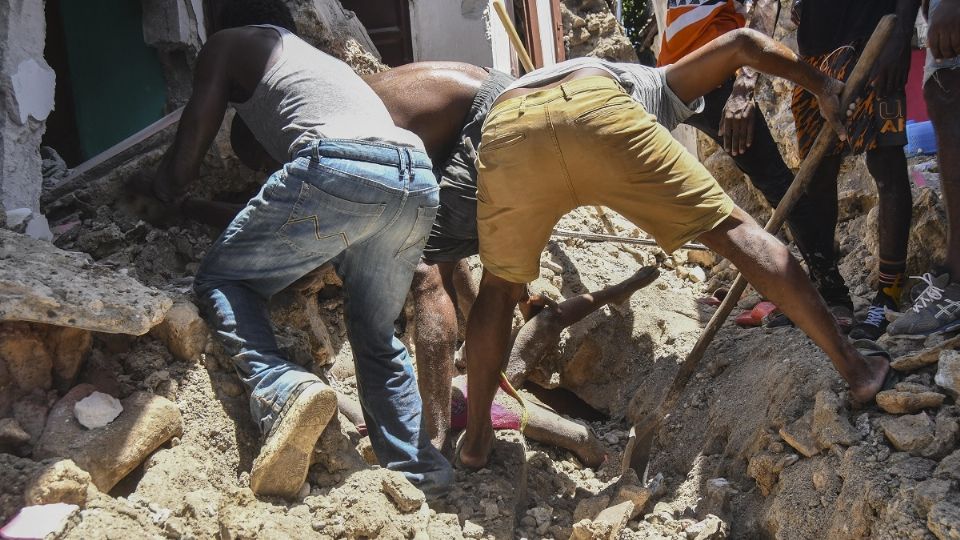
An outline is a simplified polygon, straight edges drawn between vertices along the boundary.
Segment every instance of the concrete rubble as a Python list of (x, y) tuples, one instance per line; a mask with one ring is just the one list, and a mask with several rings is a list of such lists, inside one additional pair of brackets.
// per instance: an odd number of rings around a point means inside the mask
[[(0, 7), (0, 39), (23, 39), (27, 47), (0, 58), (0, 89), (11, 89), (12, 111), (0, 116), (0, 136), (19, 143), (0, 148), (0, 432), (0, 526), (25, 509), (50, 504), (75, 505), (58, 538), (154, 537), (251, 538), (262, 536), (317, 538), (666, 538), (706, 540), (724, 538), (956, 538), (960, 529), (960, 413), (957, 378), (960, 337), (911, 342), (888, 340), (905, 381), (878, 396), (878, 408), (851, 411), (844, 385), (821, 352), (795, 328), (745, 329), (724, 326), (681, 399), (653, 438), (647, 483), (620, 466), (632, 423), (653, 410), (714, 309), (698, 300), (729, 284), (734, 268), (711, 253), (589, 244), (575, 238), (550, 241), (533, 290), (559, 300), (604, 287), (630, 276), (639, 265), (658, 264), (666, 270), (656, 284), (569, 327), (530, 379), (555, 400), (546, 405), (594, 431), (608, 459), (592, 469), (568, 452), (521, 438), (515, 431), (498, 432), (492, 466), (476, 473), (459, 472), (450, 495), (431, 501), (398, 474), (377, 467), (368, 437), (342, 413), (329, 425), (316, 447), (310, 472), (295, 501), (260, 500), (248, 488), (249, 466), (259, 444), (244, 386), (209, 331), (190, 293), (193, 277), (216, 232), (196, 224), (173, 220), (145, 202), (130, 199), (122, 189), (123, 179), (155, 166), (165, 139), (161, 137), (132, 158), (63, 193), (49, 175), (43, 212), (37, 202), (42, 184), (38, 147), (44, 126), (46, 92), (54, 87), (42, 56), (42, 2)], [(357, 381), (343, 323), (341, 284), (333, 271), (323, 270), (277, 296), (270, 308), (280, 347), (291, 359), (328, 378), (343, 395), (356, 399)], [(841, 268), (859, 308), (869, 301), (874, 281), (876, 195), (860, 158), (845, 163), (839, 186)], [(202, 37), (200, 1), (144, 2), (144, 38), (158, 50), (168, 86), (168, 107), (182, 103), (190, 90), (189, 68)], [(307, 39), (366, 73), (385, 69), (358, 20), (335, 0), (286, 0)], [(562, 0), (561, 9), (567, 57), (592, 54), (620, 61), (636, 60), (606, 4), (597, 0)], [(239, 165), (229, 146), (229, 116), (191, 194), (202, 198), (247, 191), (262, 179)], [(911, 272), (943, 254), (923, 246), (942, 242), (942, 202), (930, 188), (915, 190), (915, 228), (911, 237)], [(789, 114), (789, 84), (764, 79), (758, 97), (789, 165), (799, 165)], [(705, 143), (700, 157), (737, 202), (761, 220), (770, 210), (724, 153)], [(75, 406), (93, 393), (110, 396), (123, 406), (110, 423), (80, 424)], [(559, 226), (583, 232), (608, 233), (589, 208), (566, 215)], [(39, 226), (49, 220), (53, 244), (20, 234)], [(640, 231), (613, 213), (610, 221), (620, 234), (639, 237)], [(44, 91), (23, 100), (22, 84), (29, 79)], [(783, 23), (778, 36), (795, 42), (793, 27)], [(739, 301), (746, 310), (762, 299), (754, 293)], [(397, 329), (407, 342), (416, 329)]]

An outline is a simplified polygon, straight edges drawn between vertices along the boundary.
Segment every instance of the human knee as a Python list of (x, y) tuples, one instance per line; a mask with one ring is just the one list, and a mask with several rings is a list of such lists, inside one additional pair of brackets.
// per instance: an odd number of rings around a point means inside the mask
[(428, 263), (421, 260), (414, 272), (412, 284), (412, 288), (415, 298), (435, 294), (442, 290), (443, 286), (440, 272), (437, 265)]
[(909, 192), (909, 180), (905, 155), (901, 147), (881, 147), (867, 152), (866, 161), (867, 166), (877, 185), (880, 197), (893, 192), (901, 193), (905, 190)]
[(523, 299), (526, 293), (526, 283), (517, 283), (500, 277), (485, 269), (480, 286), (480, 294), (487, 296), (492, 296), (507, 302), (512, 306), (516, 304)]

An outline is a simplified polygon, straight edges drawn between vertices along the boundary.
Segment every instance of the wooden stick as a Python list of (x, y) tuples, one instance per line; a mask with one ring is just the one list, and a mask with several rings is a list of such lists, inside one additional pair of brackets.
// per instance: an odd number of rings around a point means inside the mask
[[(747, 284), (742, 274), (738, 274), (731, 289), (707, 325), (698, 341), (680, 366), (672, 384), (655, 411), (636, 424), (636, 440), (632, 442), (634, 446), (630, 454), (625, 453), (623, 466), (633, 468), (641, 474), (646, 465), (654, 434), (669, 411), (675, 406), (691, 376), (696, 370), (706, 350), (738, 301)], [(821, 162), (837, 142), (837, 135), (830, 126), (825, 123), (790, 187), (766, 225), (765, 230), (773, 235), (780, 229), (801, 195), (805, 192)], [(896, 16), (891, 14), (886, 16), (880, 21), (850, 76), (841, 97), (841, 111), (846, 111), (856, 96), (859, 96), (880, 54), (887, 42), (895, 24)]]
[(512, 21), (508, 15), (505, 6), (501, 0), (494, 0), (493, 6), (502, 24), (503, 25), (523, 67), (529, 73), (535, 69), (535, 65), (527, 52), (519, 35)]
[[(582, 239), (588, 242), (617, 242), (627, 244), (631, 244), (649, 246), (658, 246), (655, 240), (639, 238), (632, 238), (615, 235), (588, 233), (556, 228), (552, 232), (552, 236), (563, 238), (577, 238)], [(681, 249), (704, 251), (709, 251), (709, 248), (702, 244), (696, 243), (687, 243), (681, 246)]]

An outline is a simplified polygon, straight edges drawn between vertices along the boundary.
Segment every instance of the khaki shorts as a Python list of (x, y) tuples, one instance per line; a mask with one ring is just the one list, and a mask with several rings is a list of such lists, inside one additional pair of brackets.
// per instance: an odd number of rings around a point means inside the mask
[(478, 228), (481, 259), (486, 270), (515, 284), (531, 281), (539, 275), (539, 258), (555, 224), (566, 213), (582, 205), (601, 205), (614, 209), (652, 236), (665, 251), (670, 252), (721, 223), (732, 211), (735, 205), (704, 167), (613, 80), (603, 77), (588, 77), (505, 101), (492, 108), (484, 125), (478, 156)]

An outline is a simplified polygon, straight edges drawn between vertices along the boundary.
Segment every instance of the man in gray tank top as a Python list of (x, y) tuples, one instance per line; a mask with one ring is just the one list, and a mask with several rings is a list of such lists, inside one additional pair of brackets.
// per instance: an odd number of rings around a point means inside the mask
[[(451, 466), (432, 445), (421, 418), (422, 406), (407, 349), (394, 335), (393, 321), (398, 316), (438, 209), (438, 189), (430, 161), (418, 136), (396, 127), (382, 101), (347, 65), (313, 48), (283, 28), (272, 26), (250, 27), (222, 24), (225, 29), (213, 34), (199, 54), (192, 94), (181, 119), (176, 136), (153, 181), (154, 194), (169, 205), (181, 202), (181, 187), (196, 179), (201, 161), (219, 128), (228, 104), (233, 103), (258, 141), (276, 161), (285, 164), (245, 206), (209, 250), (198, 271), (194, 287), (204, 312), (250, 391), (250, 411), (265, 439), (251, 471), (251, 487), (256, 494), (293, 497), (304, 483), (315, 444), (336, 409), (336, 394), (315, 375), (286, 359), (276, 343), (264, 305), (269, 297), (330, 260), (344, 281), (346, 327), (355, 358), (360, 399), (373, 448), (382, 466), (399, 471), (428, 494), (442, 494), (454, 480)], [(244, 2), (230, 2), (222, 20), (244, 14)], [(293, 26), (288, 12), (270, 22)]]

